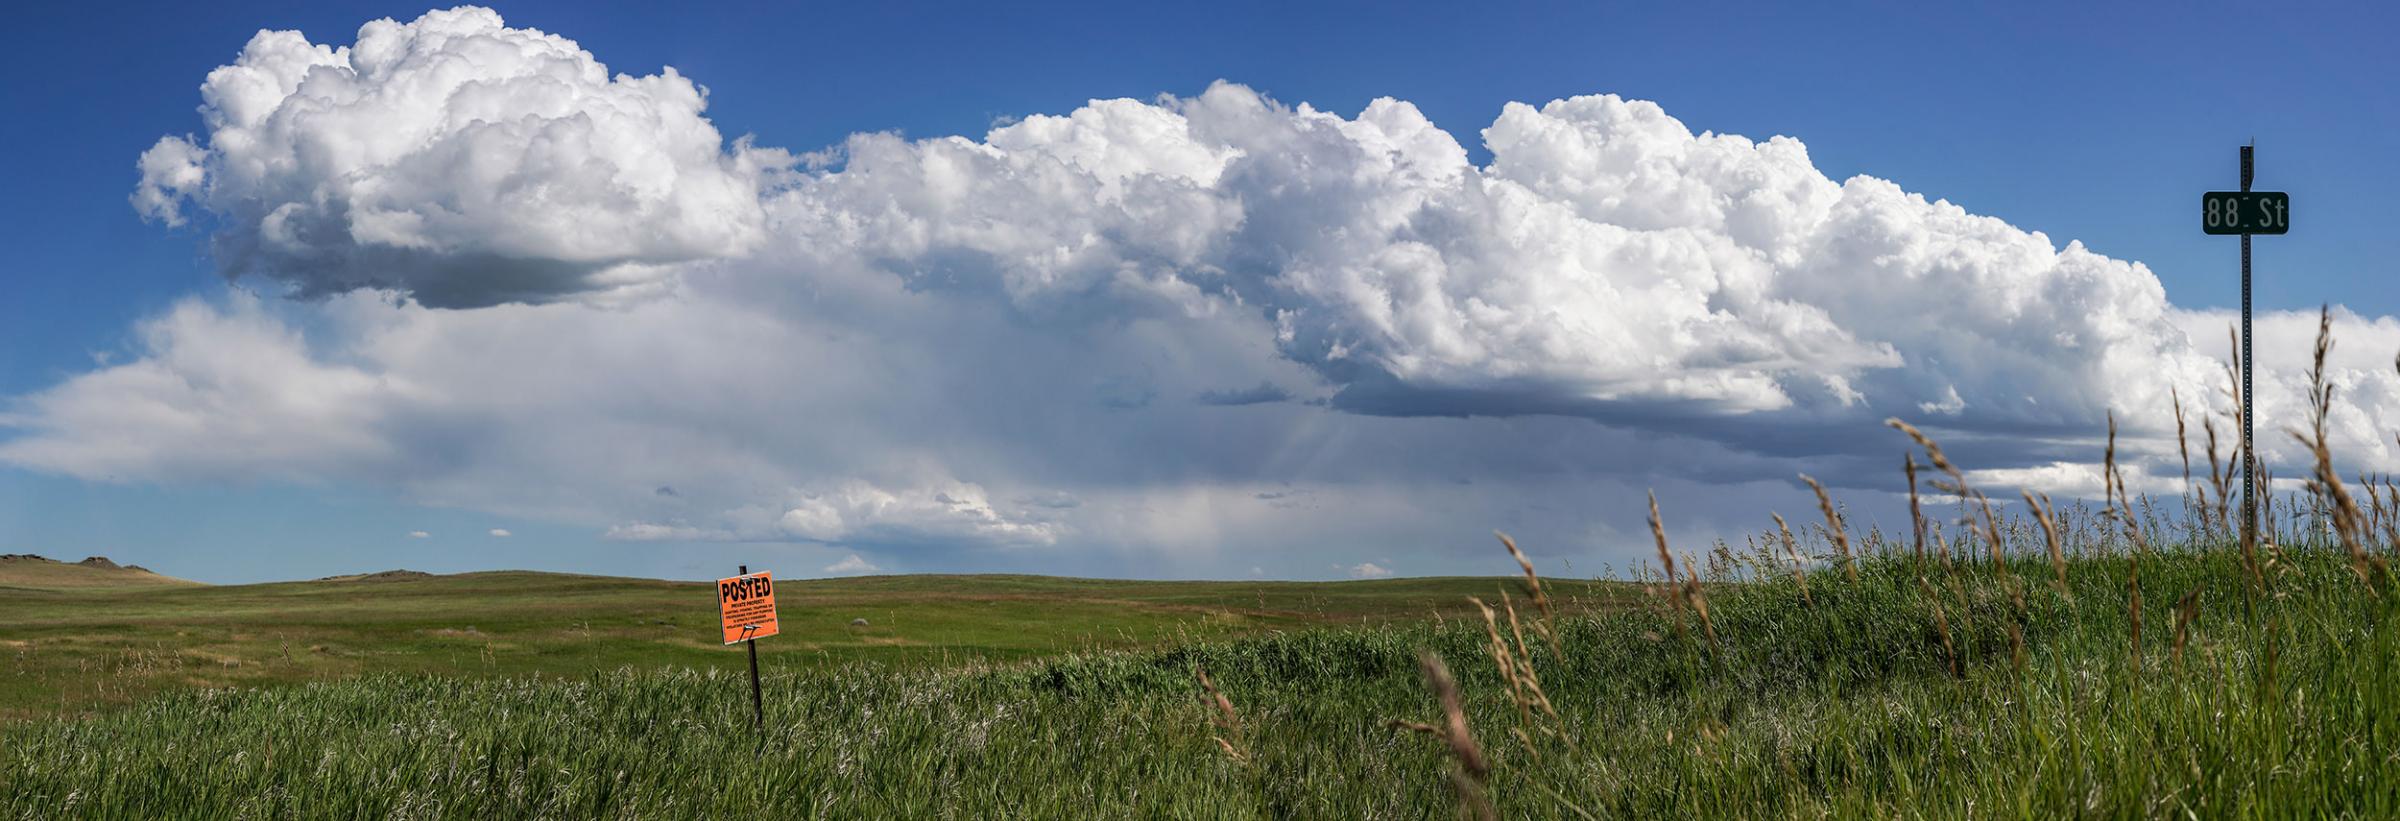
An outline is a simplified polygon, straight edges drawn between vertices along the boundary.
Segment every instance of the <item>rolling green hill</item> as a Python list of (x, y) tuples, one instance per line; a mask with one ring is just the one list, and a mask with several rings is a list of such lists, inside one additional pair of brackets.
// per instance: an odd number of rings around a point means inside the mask
[(78, 562), (68, 563), (33, 555), (11, 554), (0, 556), (0, 589), (13, 588), (43, 590), (197, 586), (198, 583), (160, 575), (138, 566), (120, 566), (103, 557), (89, 557)]
[[(0, 718), (78, 712), (176, 689), (276, 684), (392, 671), (468, 675), (568, 675), (626, 667), (735, 668), (746, 664), (745, 654), (720, 644), (712, 587), (704, 583), (523, 572), (497, 572), (436, 576), (395, 572), (300, 582), (208, 587), (130, 571), (107, 571), (52, 562), (0, 581), (0, 660)], [(1468, 595), (1495, 596), (1506, 580), (1469, 578), (1401, 579), (1330, 583), (1109, 581), (1025, 576), (889, 576), (778, 582), (782, 635), (758, 643), (775, 668), (867, 661), (952, 667), (1017, 661), (1079, 650), (1127, 649), (1308, 627), (1454, 618), (1474, 611)], [(1610, 608), (1638, 593), (1618, 584), (1559, 582), (1560, 600), (1577, 611)], [(126, 581), (113, 587), (92, 584), (99, 577)]]

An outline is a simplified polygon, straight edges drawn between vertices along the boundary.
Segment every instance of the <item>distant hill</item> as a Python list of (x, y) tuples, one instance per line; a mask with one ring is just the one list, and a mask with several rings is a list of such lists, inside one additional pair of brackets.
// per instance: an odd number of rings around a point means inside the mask
[(323, 577), (316, 580), (323, 582), (369, 581), (397, 581), (427, 579), (434, 578), (434, 574), (406, 569), (395, 569), (370, 573), (350, 574)]
[(105, 557), (95, 556), (69, 563), (29, 554), (0, 554), (0, 588), (59, 589), (80, 589), (142, 587), (185, 587), (202, 586), (196, 582), (160, 575), (136, 565), (120, 565)]

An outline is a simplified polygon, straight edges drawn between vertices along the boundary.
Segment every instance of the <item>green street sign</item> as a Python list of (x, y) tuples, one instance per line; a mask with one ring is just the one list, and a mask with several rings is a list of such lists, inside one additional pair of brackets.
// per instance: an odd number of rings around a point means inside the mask
[(2204, 233), (2214, 235), (2240, 235), (2245, 234), (2278, 235), (2287, 233), (2289, 225), (2289, 195), (2284, 192), (2247, 191), (2243, 192), (2208, 192), (2203, 195), (2202, 218)]

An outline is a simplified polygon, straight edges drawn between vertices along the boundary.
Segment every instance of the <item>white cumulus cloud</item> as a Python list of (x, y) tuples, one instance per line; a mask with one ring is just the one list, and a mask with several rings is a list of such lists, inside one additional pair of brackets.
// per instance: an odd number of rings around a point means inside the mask
[(993, 506), (981, 487), (967, 482), (890, 490), (855, 479), (830, 489), (806, 491), (775, 523), (783, 533), (801, 539), (826, 542), (879, 533), (887, 537), (949, 538), (980, 542), (1049, 544), (1055, 542), (1061, 530), (1052, 524), (1020, 518)]
[(652, 76), (617, 75), (571, 40), (506, 24), (488, 8), (431, 11), (408, 24), (381, 19), (362, 26), (350, 45), (318, 44), (295, 31), (262, 31), (201, 86), (205, 131), (197, 137), (167, 136), (142, 155), (134, 205), (145, 214), (178, 225), (192, 204), (215, 218), (217, 262), (230, 274), (256, 274), (282, 281), (304, 296), (375, 286), (402, 290), (433, 306), (470, 307), (514, 300), (536, 301), (652, 283), (667, 265), (740, 252), (761, 240), (763, 216), (757, 198), (764, 178), (790, 161), (780, 152), (731, 147), (703, 115), (705, 93), (671, 68)]
[(881, 573), (882, 568), (853, 553), (838, 561), (823, 567), (820, 571), (828, 575), (865, 575)]
[(356, 475), (390, 463), (398, 446), (376, 430), (390, 404), (413, 394), (406, 376), (313, 357), (302, 335), (254, 297), (236, 294), (220, 306), (186, 301), (136, 327), (133, 360), (105, 367), (15, 402), (13, 409), (0, 413), (0, 426), (17, 428), (19, 435), (0, 441), (0, 461), (96, 480), (180, 480), (245, 475), (266, 475), (317, 479)]
[(1118, 312), (1160, 306), (1195, 314), (1246, 309), (1274, 320), (1278, 350), (1336, 383), (1342, 407), (1374, 413), (1579, 413), (1610, 417), (1657, 407), (1710, 415), (1792, 410), (1862, 419), (1918, 411), (2011, 424), (2090, 425), (2111, 401), (2147, 405), (2171, 383), (2199, 384), (2214, 372), (2183, 338), (2157, 281), (2146, 269), (1917, 196), (1871, 176), (1836, 182), (1816, 171), (1800, 141), (1694, 133), (1654, 104), (1603, 95), (1508, 107), (1483, 134), (1495, 160), (1477, 169), (1456, 142), (1407, 102), (1379, 99), (1353, 118), (1278, 103), (1240, 86), (1220, 83), (1194, 99), (1098, 101), (1065, 117), (1035, 117), (972, 141), (863, 135), (844, 145), (844, 164), (770, 198), (781, 238), (811, 248), (855, 249), (829, 264), (878, 268), (921, 288), (989, 289), (1041, 318), (1096, 297)]

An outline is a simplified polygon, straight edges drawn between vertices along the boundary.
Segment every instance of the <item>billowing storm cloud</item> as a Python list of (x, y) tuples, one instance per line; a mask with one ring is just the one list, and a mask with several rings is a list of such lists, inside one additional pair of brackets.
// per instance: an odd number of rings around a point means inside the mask
[[(1407, 102), (1381, 98), (1349, 117), (1222, 82), (1190, 97), (1097, 100), (1066, 114), (1025, 116), (975, 138), (866, 133), (803, 155), (726, 140), (704, 116), (702, 90), (678, 74), (615, 76), (577, 45), (471, 8), (368, 24), (349, 47), (266, 31), (203, 85), (203, 133), (164, 139), (140, 158), (135, 207), (156, 219), (208, 225), (225, 272), (303, 298), (197, 297), (143, 326), (132, 357), (13, 401), (0, 461), (95, 479), (172, 481), (225, 476), (380, 484), (414, 499), (587, 524), (616, 539), (793, 540), (859, 547), (903, 570), (972, 549), (1199, 557), (1298, 547), (1379, 571), (1409, 550), (1474, 549), (1494, 525), (1589, 547), (1639, 527), (1643, 487), (1706, 522), (1763, 517), (1756, 504), (1790, 504), (1797, 469), (1852, 489), (1889, 488), (1901, 445), (1879, 421), (1897, 415), (1936, 429), (1990, 478), (2074, 492), (2113, 410), (2138, 481), (2175, 491), (2172, 397), (2225, 427), (2224, 316), (2176, 309), (2151, 270), (1865, 176), (1827, 179), (1799, 140), (1696, 133), (1655, 104), (1603, 95), (1506, 106), (1479, 134), (1487, 165)], [(2340, 315), (2335, 436), (2361, 468), (2392, 469), (2400, 322)], [(2259, 442), (2277, 459), (2294, 454), (2276, 427), (2298, 418), (2312, 314), (2262, 320)]]
[(703, 113), (705, 93), (672, 69), (648, 77), (617, 76), (571, 40), (508, 26), (487, 8), (430, 12), (412, 23), (369, 22), (348, 47), (313, 44), (297, 31), (261, 31), (232, 64), (213, 70), (201, 87), (204, 135), (164, 137), (141, 157), (136, 209), (171, 225), (184, 222), (188, 204), (206, 211), (216, 226), (214, 253), (226, 273), (276, 279), (305, 297), (373, 287), (407, 291), (430, 306), (470, 307), (640, 286), (664, 274), (661, 266), (741, 252), (759, 241), (761, 178), (790, 163), (782, 153), (725, 144)]

